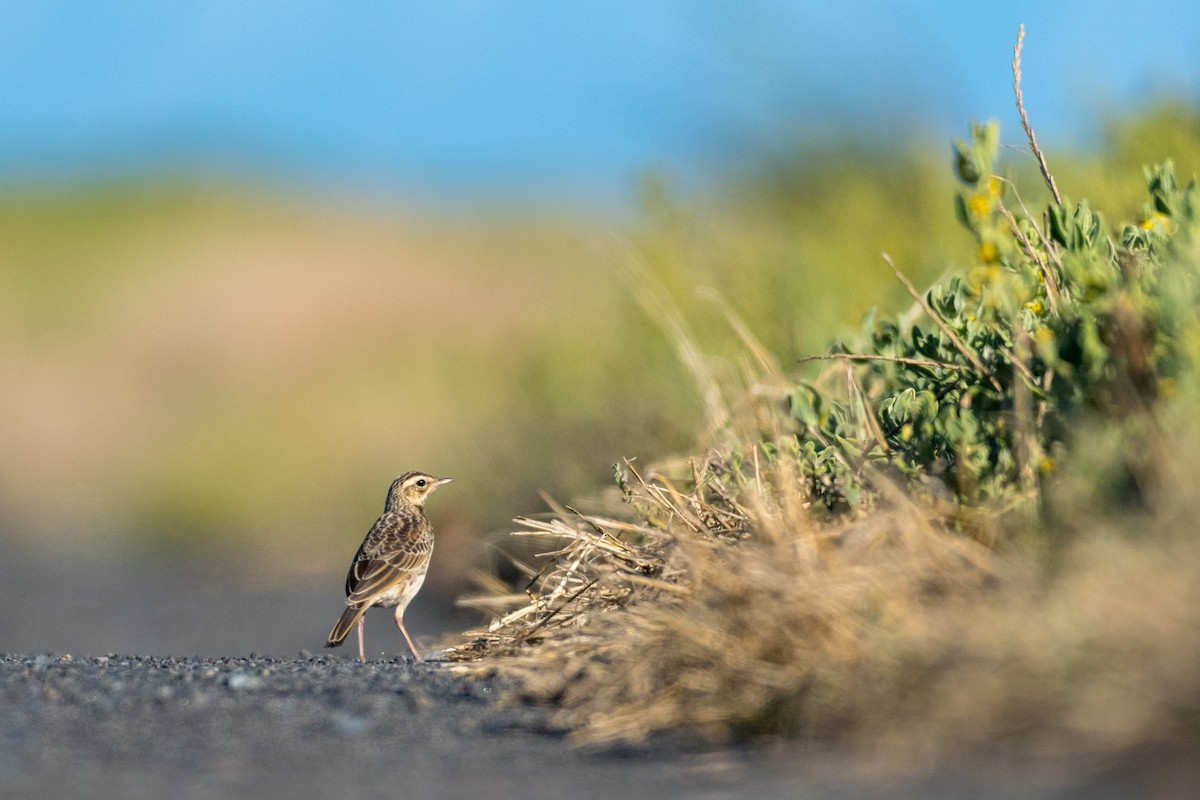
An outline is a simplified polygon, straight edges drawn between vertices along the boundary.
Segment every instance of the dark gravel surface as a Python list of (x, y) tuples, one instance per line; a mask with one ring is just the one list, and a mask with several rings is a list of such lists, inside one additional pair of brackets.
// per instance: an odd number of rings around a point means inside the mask
[[(589, 754), (576, 751), (555, 734), (539, 732), (541, 714), (530, 708), (499, 709), (492, 698), (504, 689), (493, 681), (459, 678), (437, 664), (415, 665), (399, 660), (361, 664), (345, 658), (154, 658), (116, 655), (88, 658), (44, 655), (0, 659), (0, 798), (41, 796), (234, 798), (241, 797), (540, 797), (684, 796), (789, 796), (797, 776), (791, 761), (757, 750)], [(847, 797), (831, 783), (820, 796)]]
[[(30, 654), (0, 656), (0, 800), (28, 798), (318, 798), (518, 798), (528, 800), (724, 798), (1200, 798), (1200, 737), (1179, 740), (1115, 762), (1034, 763), (989, 754), (969, 764), (877, 766), (845, 752), (761, 741), (742, 748), (705, 748), (679, 741), (618, 753), (582, 753), (542, 724), (542, 712), (510, 702), (511, 693), (503, 683), (455, 676), (441, 663), (418, 665), (391, 657), (405, 647), (386, 610), (367, 618), (367, 645), (377, 659), (360, 666), (351, 645), (332, 652), (318, 649), (341, 607), (344, 563), (331, 565), (329, 575), (253, 590), (225, 580), (211, 567), (75, 551), (66, 559), (23, 546), (0, 533), (0, 652)], [(423, 592), (411, 608), (410, 628), (423, 647), (432, 648), (440, 635), (463, 627), (445, 614), (451, 602)], [(167, 657), (179, 653), (230, 654), (224, 657)], [(83, 655), (117, 651), (144, 655)]]
[(345, 658), (155, 658), (117, 655), (87, 658), (41, 655), (0, 657), (0, 797), (177, 798), (337, 797), (514, 798), (717, 797), (1105, 798), (1195, 797), (1195, 755), (1069, 770), (994, 762), (896, 776), (870, 769), (845, 755), (776, 744), (706, 750), (675, 743), (632, 752), (588, 753), (573, 749), (560, 737), (542, 730), (539, 710), (494, 702), (506, 689), (493, 681), (462, 678), (438, 664), (415, 665), (399, 660), (361, 664)]

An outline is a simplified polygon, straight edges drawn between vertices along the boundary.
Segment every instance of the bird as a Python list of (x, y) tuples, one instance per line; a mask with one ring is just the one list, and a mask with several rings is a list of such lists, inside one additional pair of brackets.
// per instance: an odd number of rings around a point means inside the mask
[(425, 578), (434, 545), (433, 529), (424, 512), (424, 506), (429, 494), (453, 479), (435, 477), (424, 472), (410, 471), (396, 478), (389, 488), (383, 513), (371, 527), (355, 555), (347, 575), (345, 585), (347, 607), (333, 627), (325, 643), (326, 648), (339, 647), (356, 624), (358, 629), (359, 661), (365, 663), (364, 640), (364, 613), (372, 606), (395, 608), (395, 621), (418, 663), (423, 660), (403, 624), (403, 611), (419, 590)]

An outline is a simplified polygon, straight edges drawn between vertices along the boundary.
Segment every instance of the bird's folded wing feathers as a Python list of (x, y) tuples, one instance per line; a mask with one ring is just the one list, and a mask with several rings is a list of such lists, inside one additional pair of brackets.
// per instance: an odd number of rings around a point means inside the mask
[(348, 595), (347, 602), (354, 604), (368, 602), (394, 586), (397, 580), (405, 575), (427, 566), (427, 553), (423, 550), (401, 551), (390, 554), (386, 559), (378, 559), (357, 562), (353, 571), (357, 574), (358, 578)]
[(374, 598), (392, 586), (400, 574), (400, 570), (384, 561), (377, 560), (368, 562), (358, 562), (355, 566), (355, 570), (360, 576), (353, 586), (352, 591), (348, 592), (347, 602), (352, 605), (371, 602)]

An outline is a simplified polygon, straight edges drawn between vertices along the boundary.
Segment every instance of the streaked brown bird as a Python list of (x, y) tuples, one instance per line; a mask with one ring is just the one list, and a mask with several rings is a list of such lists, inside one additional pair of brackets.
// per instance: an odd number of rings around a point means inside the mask
[(403, 623), (403, 612), (422, 585), (430, 562), (434, 541), (433, 528), (424, 513), (424, 504), (432, 492), (453, 479), (436, 477), (420, 472), (407, 472), (394, 480), (388, 492), (384, 512), (373, 525), (362, 543), (350, 567), (346, 580), (347, 607), (329, 634), (325, 647), (336, 647), (341, 645), (353, 627), (357, 624), (360, 662), (365, 662), (364, 635), (364, 613), (372, 606), (395, 607), (395, 621), (418, 662), (422, 659)]

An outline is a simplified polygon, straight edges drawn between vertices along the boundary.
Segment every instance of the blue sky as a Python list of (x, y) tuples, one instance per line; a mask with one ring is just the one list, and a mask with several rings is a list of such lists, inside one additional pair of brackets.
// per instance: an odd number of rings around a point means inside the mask
[(225, 0), (113, 2), (43, 0), (0, 12), (0, 182), (87, 179), (169, 167), (305, 185), (388, 193), (427, 202), (528, 197), (612, 200), (628, 195), (638, 173), (649, 166), (697, 173), (792, 135), (864, 134), (886, 136), (913, 128), (936, 141), (962, 134), (970, 117), (1000, 117), (1009, 141), (1017, 141), (1008, 67), (1019, 21), (1026, 23), (1025, 86), (1029, 110), (1043, 142), (1088, 143), (1100, 112), (1140, 105), (1157, 94), (1200, 96), (1200, 3), (1169, 0), (1143, 6), (1104, 1), (981, 3), (610, 0), (606, 2), (480, 2), (469, 0), (340, 3)]

